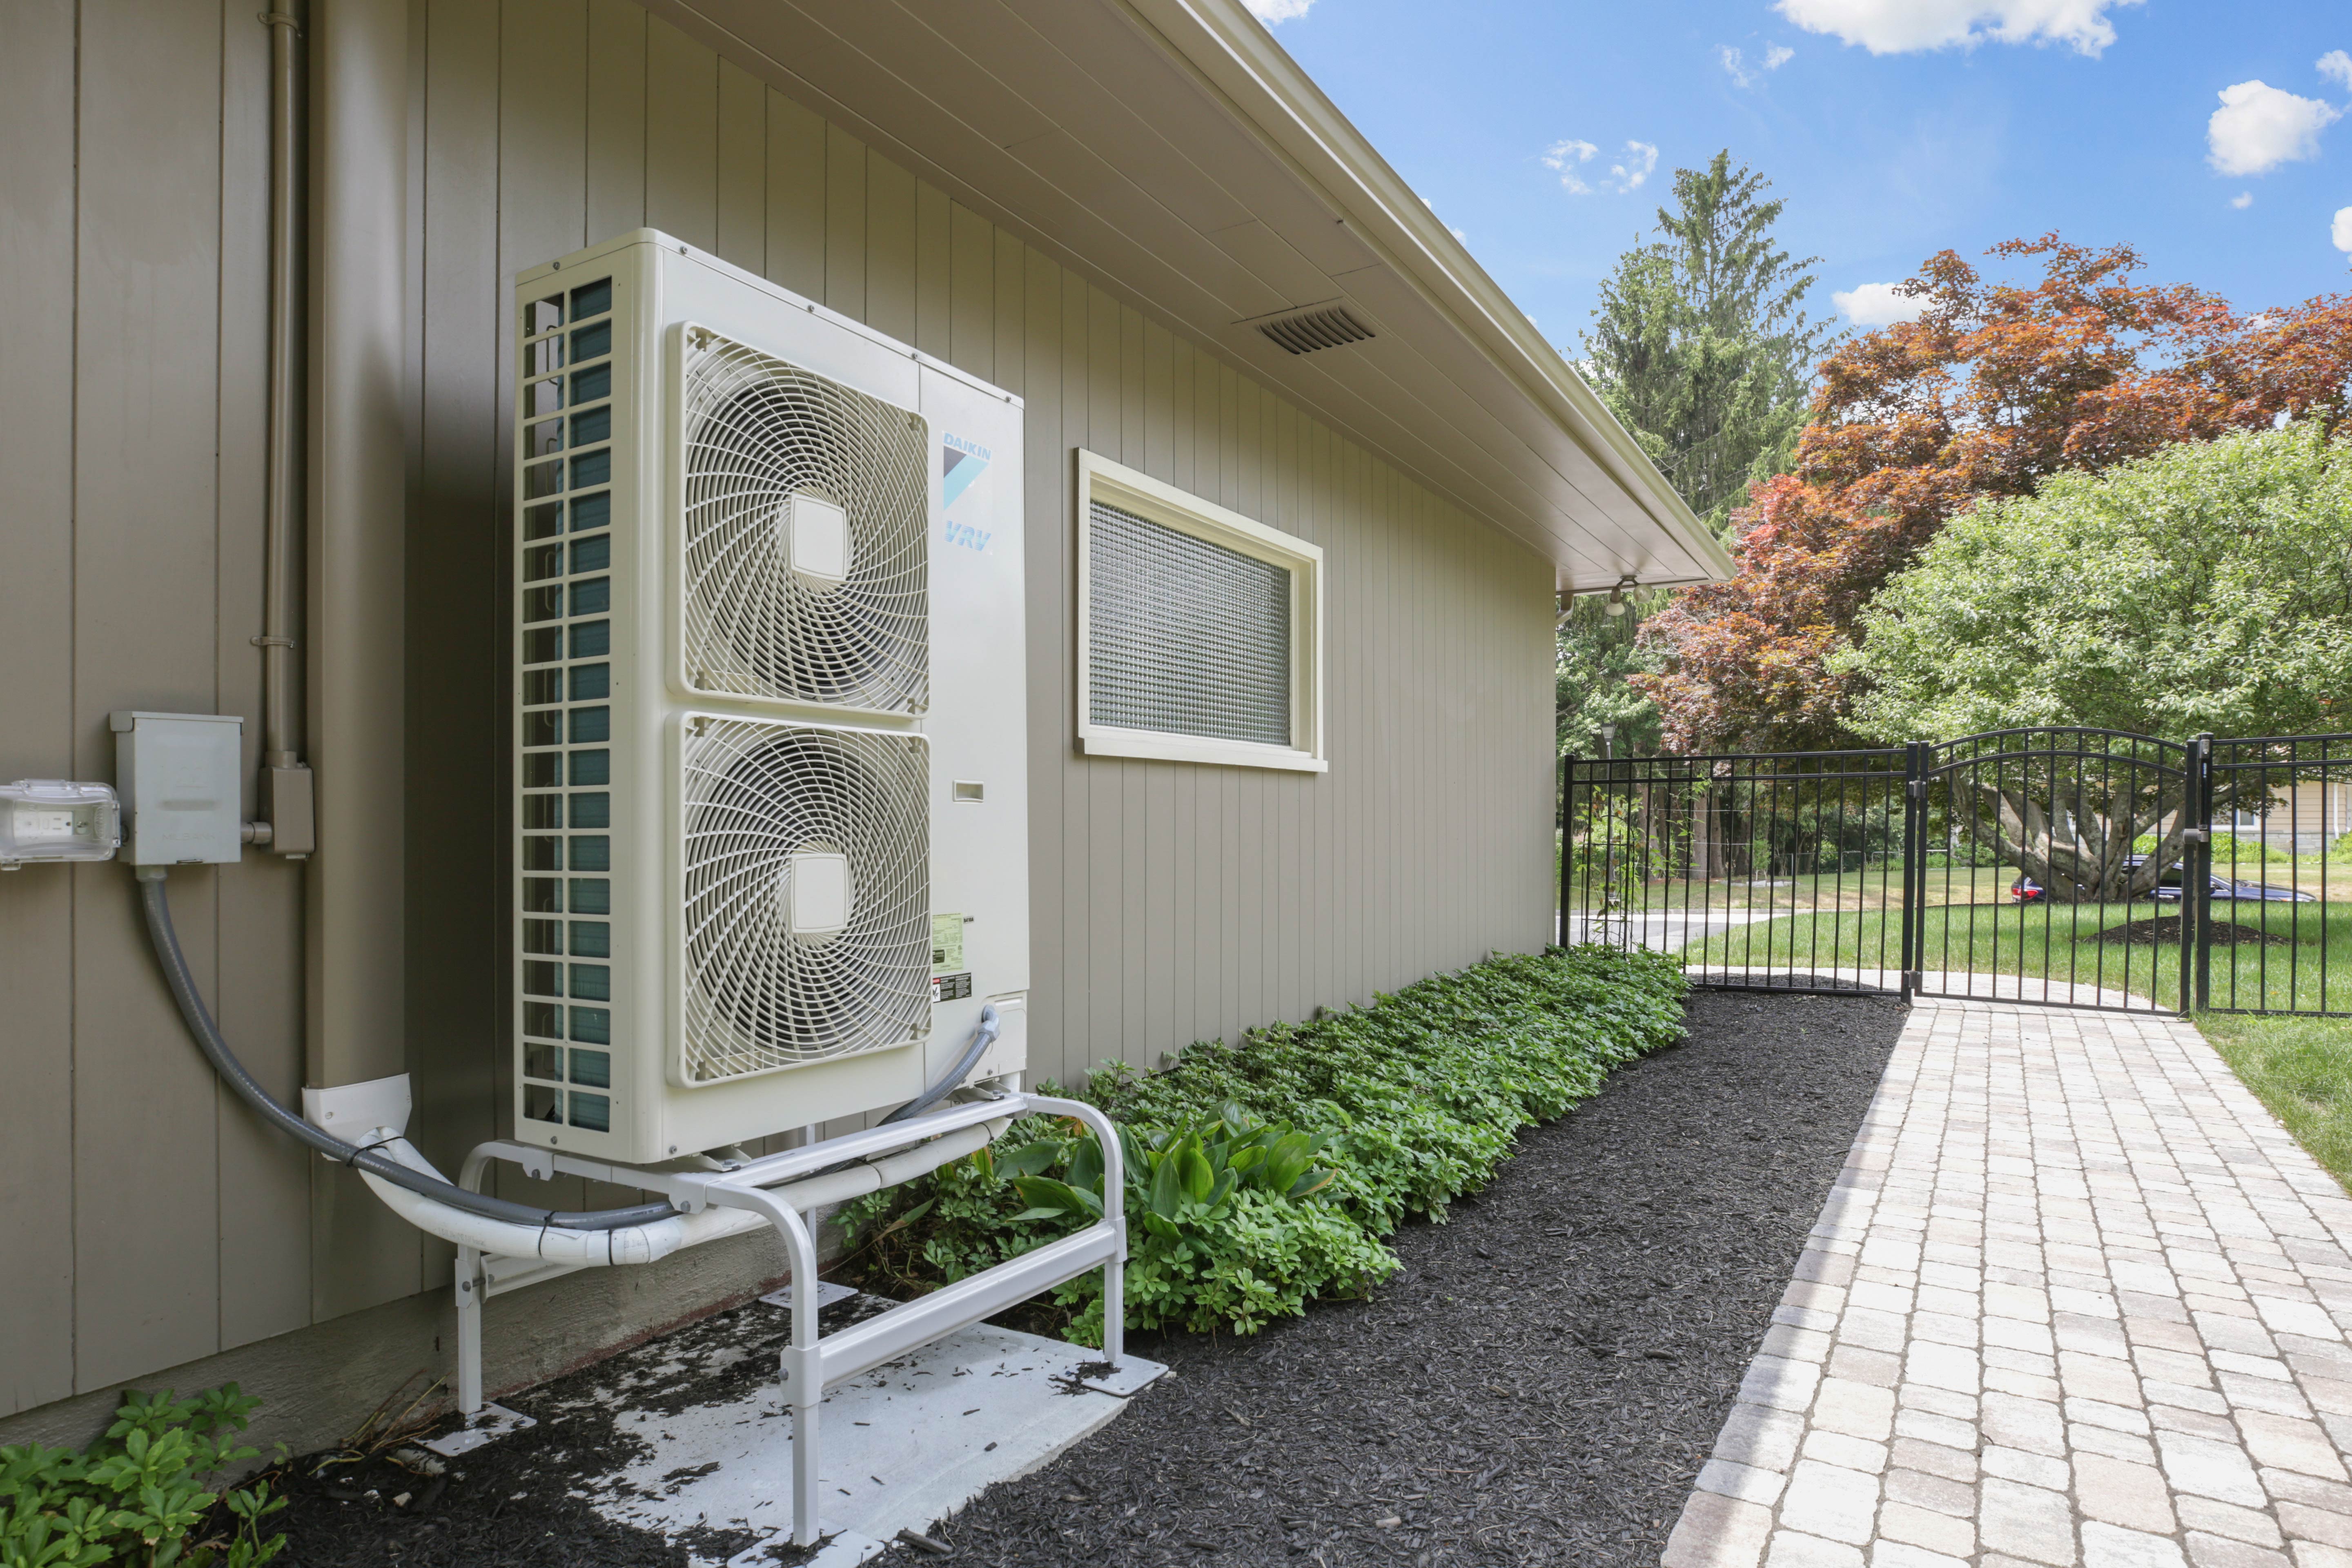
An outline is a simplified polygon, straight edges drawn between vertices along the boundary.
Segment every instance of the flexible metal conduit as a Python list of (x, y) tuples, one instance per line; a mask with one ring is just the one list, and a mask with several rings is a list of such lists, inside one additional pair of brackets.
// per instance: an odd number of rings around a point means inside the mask
[(592, 1231), (637, 1226), (675, 1217), (677, 1210), (667, 1201), (617, 1209), (578, 1213), (545, 1210), (469, 1191), (378, 1151), (352, 1145), (315, 1126), (275, 1100), (245, 1068), (226, 1042), (197, 990), (173, 925), (163, 867), (142, 867), (137, 874), (148, 932), (182, 1017), (200, 1049), (225, 1082), (268, 1122), (340, 1163), (468, 1215), (517, 1226)]

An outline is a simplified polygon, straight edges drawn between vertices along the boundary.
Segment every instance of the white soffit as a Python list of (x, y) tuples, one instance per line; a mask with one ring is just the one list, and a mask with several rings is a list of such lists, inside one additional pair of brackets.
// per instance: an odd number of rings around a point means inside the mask
[[(920, 6), (899, 0), (648, 0), (652, 8), (1013, 232), (1271, 385), (1456, 504), (1520, 539), (1554, 563), (1561, 587), (1602, 588), (1625, 575), (1659, 584), (1726, 579), (1732, 562), (1580, 378), (1238, 0), (971, 0)], [(1294, 356), (1260, 335), (1257, 318), (1336, 303), (1374, 331), (1371, 340)]]

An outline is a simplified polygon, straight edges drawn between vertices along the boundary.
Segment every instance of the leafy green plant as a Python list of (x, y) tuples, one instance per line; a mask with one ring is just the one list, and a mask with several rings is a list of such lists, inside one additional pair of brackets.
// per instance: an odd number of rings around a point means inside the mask
[[(1196, 1044), (1168, 1069), (1142, 1075), (1117, 1063), (1094, 1075), (1083, 1094), (1120, 1125), (1130, 1252), (1125, 1280), (1129, 1326), (1251, 1331), (1321, 1297), (1358, 1296), (1397, 1267), (1381, 1239), (1414, 1211), (1441, 1220), (1451, 1199), (1485, 1185), (1527, 1125), (1554, 1119), (1598, 1089), (1610, 1068), (1681, 1037), (1681, 970), (1663, 955), (1587, 947), (1497, 958), (1378, 997), (1370, 1005), (1249, 1033), (1238, 1045)], [(922, 1180), (847, 1205), (838, 1221), (857, 1237), (854, 1257), (872, 1287), (911, 1294), (952, 1281), (1092, 1223), (1103, 1211), (1101, 1152), (1078, 1122), (1033, 1118), (988, 1148)], [(1091, 1274), (1057, 1289), (1052, 1301), (1072, 1340), (1100, 1342), (1100, 1280)]]
[(257, 1568), (276, 1557), (285, 1545), (283, 1534), (261, 1535), (262, 1521), (286, 1505), (265, 1479), (223, 1492), (211, 1488), (210, 1479), (260, 1454), (235, 1439), (259, 1402), (230, 1384), (186, 1400), (129, 1392), (104, 1436), (82, 1450), (36, 1444), (0, 1447), (0, 1568), (98, 1568), (105, 1564), (185, 1565), (189, 1568)]

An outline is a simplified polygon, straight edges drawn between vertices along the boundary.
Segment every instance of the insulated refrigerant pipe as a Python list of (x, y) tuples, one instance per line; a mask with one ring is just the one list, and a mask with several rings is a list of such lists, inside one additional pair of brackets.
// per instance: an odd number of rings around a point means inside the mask
[(622, 1229), (677, 1218), (677, 1211), (667, 1201), (624, 1208), (588, 1212), (548, 1211), (473, 1192), (372, 1149), (359, 1148), (332, 1136), (277, 1102), (243, 1067), (222, 1036), (198, 992), (173, 928), (165, 886), (165, 867), (149, 866), (136, 868), (149, 936), (186, 1027), (215, 1070), (264, 1121), (335, 1161), (378, 1180), (475, 1217), (519, 1226), (586, 1232)]

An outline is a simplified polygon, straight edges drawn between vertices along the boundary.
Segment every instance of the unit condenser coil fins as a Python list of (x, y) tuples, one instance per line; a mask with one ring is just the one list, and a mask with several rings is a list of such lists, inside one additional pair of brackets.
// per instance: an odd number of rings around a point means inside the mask
[(685, 436), (685, 660), (688, 685), (698, 691), (907, 713), (923, 710), (928, 699), (929, 611), (927, 598), (929, 489), (924, 422), (915, 415), (698, 327), (688, 331), (682, 380)]
[(697, 718), (685, 737), (685, 1069), (698, 1084), (898, 1044), (928, 1032), (930, 962), (928, 770), (922, 736), (864, 732), (743, 720)]
[(1028, 952), (1018, 401), (664, 236), (642, 231), (520, 276), (515, 943), (518, 1136), (626, 1163), (657, 1161), (903, 1103), (961, 1050), (986, 1003), (1014, 1022), (982, 1072), (1019, 1071)]

